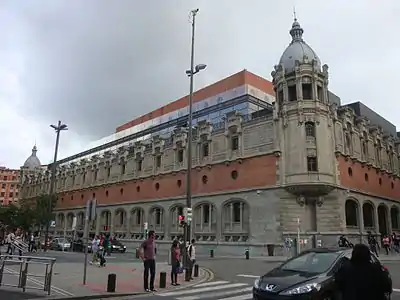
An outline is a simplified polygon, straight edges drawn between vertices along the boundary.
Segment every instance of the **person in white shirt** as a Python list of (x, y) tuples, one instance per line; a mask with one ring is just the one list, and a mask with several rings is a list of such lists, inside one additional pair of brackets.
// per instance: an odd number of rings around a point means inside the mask
[(100, 240), (97, 235), (96, 235), (92, 241), (91, 247), (92, 253), (92, 262), (91, 260), (90, 264), (94, 264), (97, 263), (98, 259), (98, 255)]
[(7, 236), (7, 242), (8, 246), (7, 251), (6, 253), (10, 255), (13, 255), (14, 251), (14, 248), (13, 243), (15, 239), (15, 234), (12, 232), (10, 232)]
[(195, 239), (192, 239), (191, 242), (187, 248), (188, 257), (190, 262), (190, 279), (193, 280), (192, 273), (193, 275), (193, 268), (195, 264), (196, 260), (195, 242)]

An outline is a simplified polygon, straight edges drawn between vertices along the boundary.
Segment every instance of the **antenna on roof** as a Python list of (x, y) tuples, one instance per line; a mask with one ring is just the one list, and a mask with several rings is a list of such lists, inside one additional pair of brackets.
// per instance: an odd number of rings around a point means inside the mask
[(294, 21), (297, 21), (296, 7), (294, 5), (293, 7), (293, 13)]

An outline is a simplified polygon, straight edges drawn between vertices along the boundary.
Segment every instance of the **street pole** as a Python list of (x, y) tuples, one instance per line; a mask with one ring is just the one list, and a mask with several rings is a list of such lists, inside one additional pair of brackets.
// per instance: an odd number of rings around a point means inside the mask
[[(193, 100), (194, 78), (195, 71), (194, 58), (195, 30), (195, 19), (199, 9), (191, 10), (192, 20), (191, 53), (190, 64), (190, 81), (189, 104), (188, 129), (187, 148), (187, 168), (186, 191), (186, 204), (187, 208), (191, 208), (192, 206), (191, 178), (192, 164), (192, 127), (193, 119), (192, 121), (193, 109)], [(190, 242), (191, 234), (191, 227), (188, 221), (186, 225), (185, 236), (185, 243)]]
[[(64, 130), (68, 130), (68, 128), (66, 124), (61, 124), (63, 123), (59, 120), (57, 125), (50, 125), (50, 127), (54, 129), (56, 133), (56, 141), (55, 146), (54, 157), (53, 162), (51, 166), (51, 175), (50, 184), (49, 195), (48, 212), (48, 216), (50, 216), (52, 212), (53, 198), (54, 191), (55, 187), (56, 175), (57, 160), (59, 144), (60, 134), (60, 132)], [(47, 249), (47, 244), (49, 233), (49, 228), (50, 224), (49, 220), (46, 220), (45, 241), (44, 247), (46, 251)]]

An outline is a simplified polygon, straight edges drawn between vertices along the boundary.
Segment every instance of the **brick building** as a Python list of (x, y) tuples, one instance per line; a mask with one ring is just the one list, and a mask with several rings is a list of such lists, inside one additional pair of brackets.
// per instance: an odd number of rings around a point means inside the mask
[(7, 167), (0, 166), (0, 206), (5, 206), (11, 204), (18, 205), (19, 190), (20, 174), (20, 170), (16, 170), (5, 168)]
[[(266, 244), (282, 245), (283, 238), (296, 235), (299, 228), (303, 238), (316, 235), (326, 244), (336, 244), (337, 235), (344, 234), (360, 239), (370, 230), (382, 234), (400, 230), (399, 216), (400, 202), (399, 158), (400, 143), (393, 125), (375, 113), (371, 116), (367, 109), (358, 109), (358, 104), (341, 106), (340, 99), (328, 91), (329, 67), (322, 64), (316, 53), (303, 39), (303, 30), (296, 19), (290, 31), (292, 39), (271, 74), (274, 81), (268, 81), (245, 70), (196, 92), (194, 96), (195, 104), (195, 127), (192, 141), (186, 139), (186, 129), (181, 126), (187, 122), (187, 97), (183, 98), (120, 127), (115, 134), (102, 140), (89, 149), (59, 162), (56, 179), (58, 197), (55, 234), (72, 234), (73, 216), (77, 217), (77, 232), (83, 232), (85, 204), (88, 199), (96, 198), (98, 202), (98, 218), (90, 227), (90, 233), (111, 233), (128, 243), (138, 244), (144, 236), (144, 222), (156, 231), (160, 247), (169, 247), (170, 240), (183, 233), (177, 222), (185, 204), (186, 144), (192, 142), (193, 151), (192, 189), (193, 193), (193, 220), (192, 233), (198, 241), (198, 252), (217, 245), (224, 252), (243, 253), (244, 248), (250, 246), (253, 252), (262, 251)], [(37, 167), (22, 169), (22, 197), (33, 199), (39, 194), (49, 190), (50, 171)]]

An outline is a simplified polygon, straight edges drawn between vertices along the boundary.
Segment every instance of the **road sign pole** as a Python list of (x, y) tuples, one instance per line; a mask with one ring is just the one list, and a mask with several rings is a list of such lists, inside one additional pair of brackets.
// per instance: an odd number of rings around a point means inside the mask
[(85, 250), (84, 248), (85, 253), (84, 258), (84, 268), (83, 281), (83, 285), (86, 285), (87, 272), (88, 256), (89, 236), (89, 230), (90, 222), (96, 219), (96, 215), (97, 215), (96, 211), (97, 203), (96, 199), (91, 199), (87, 201), (86, 210), (85, 222), (84, 229), (84, 237), (83, 239), (84, 243)]

